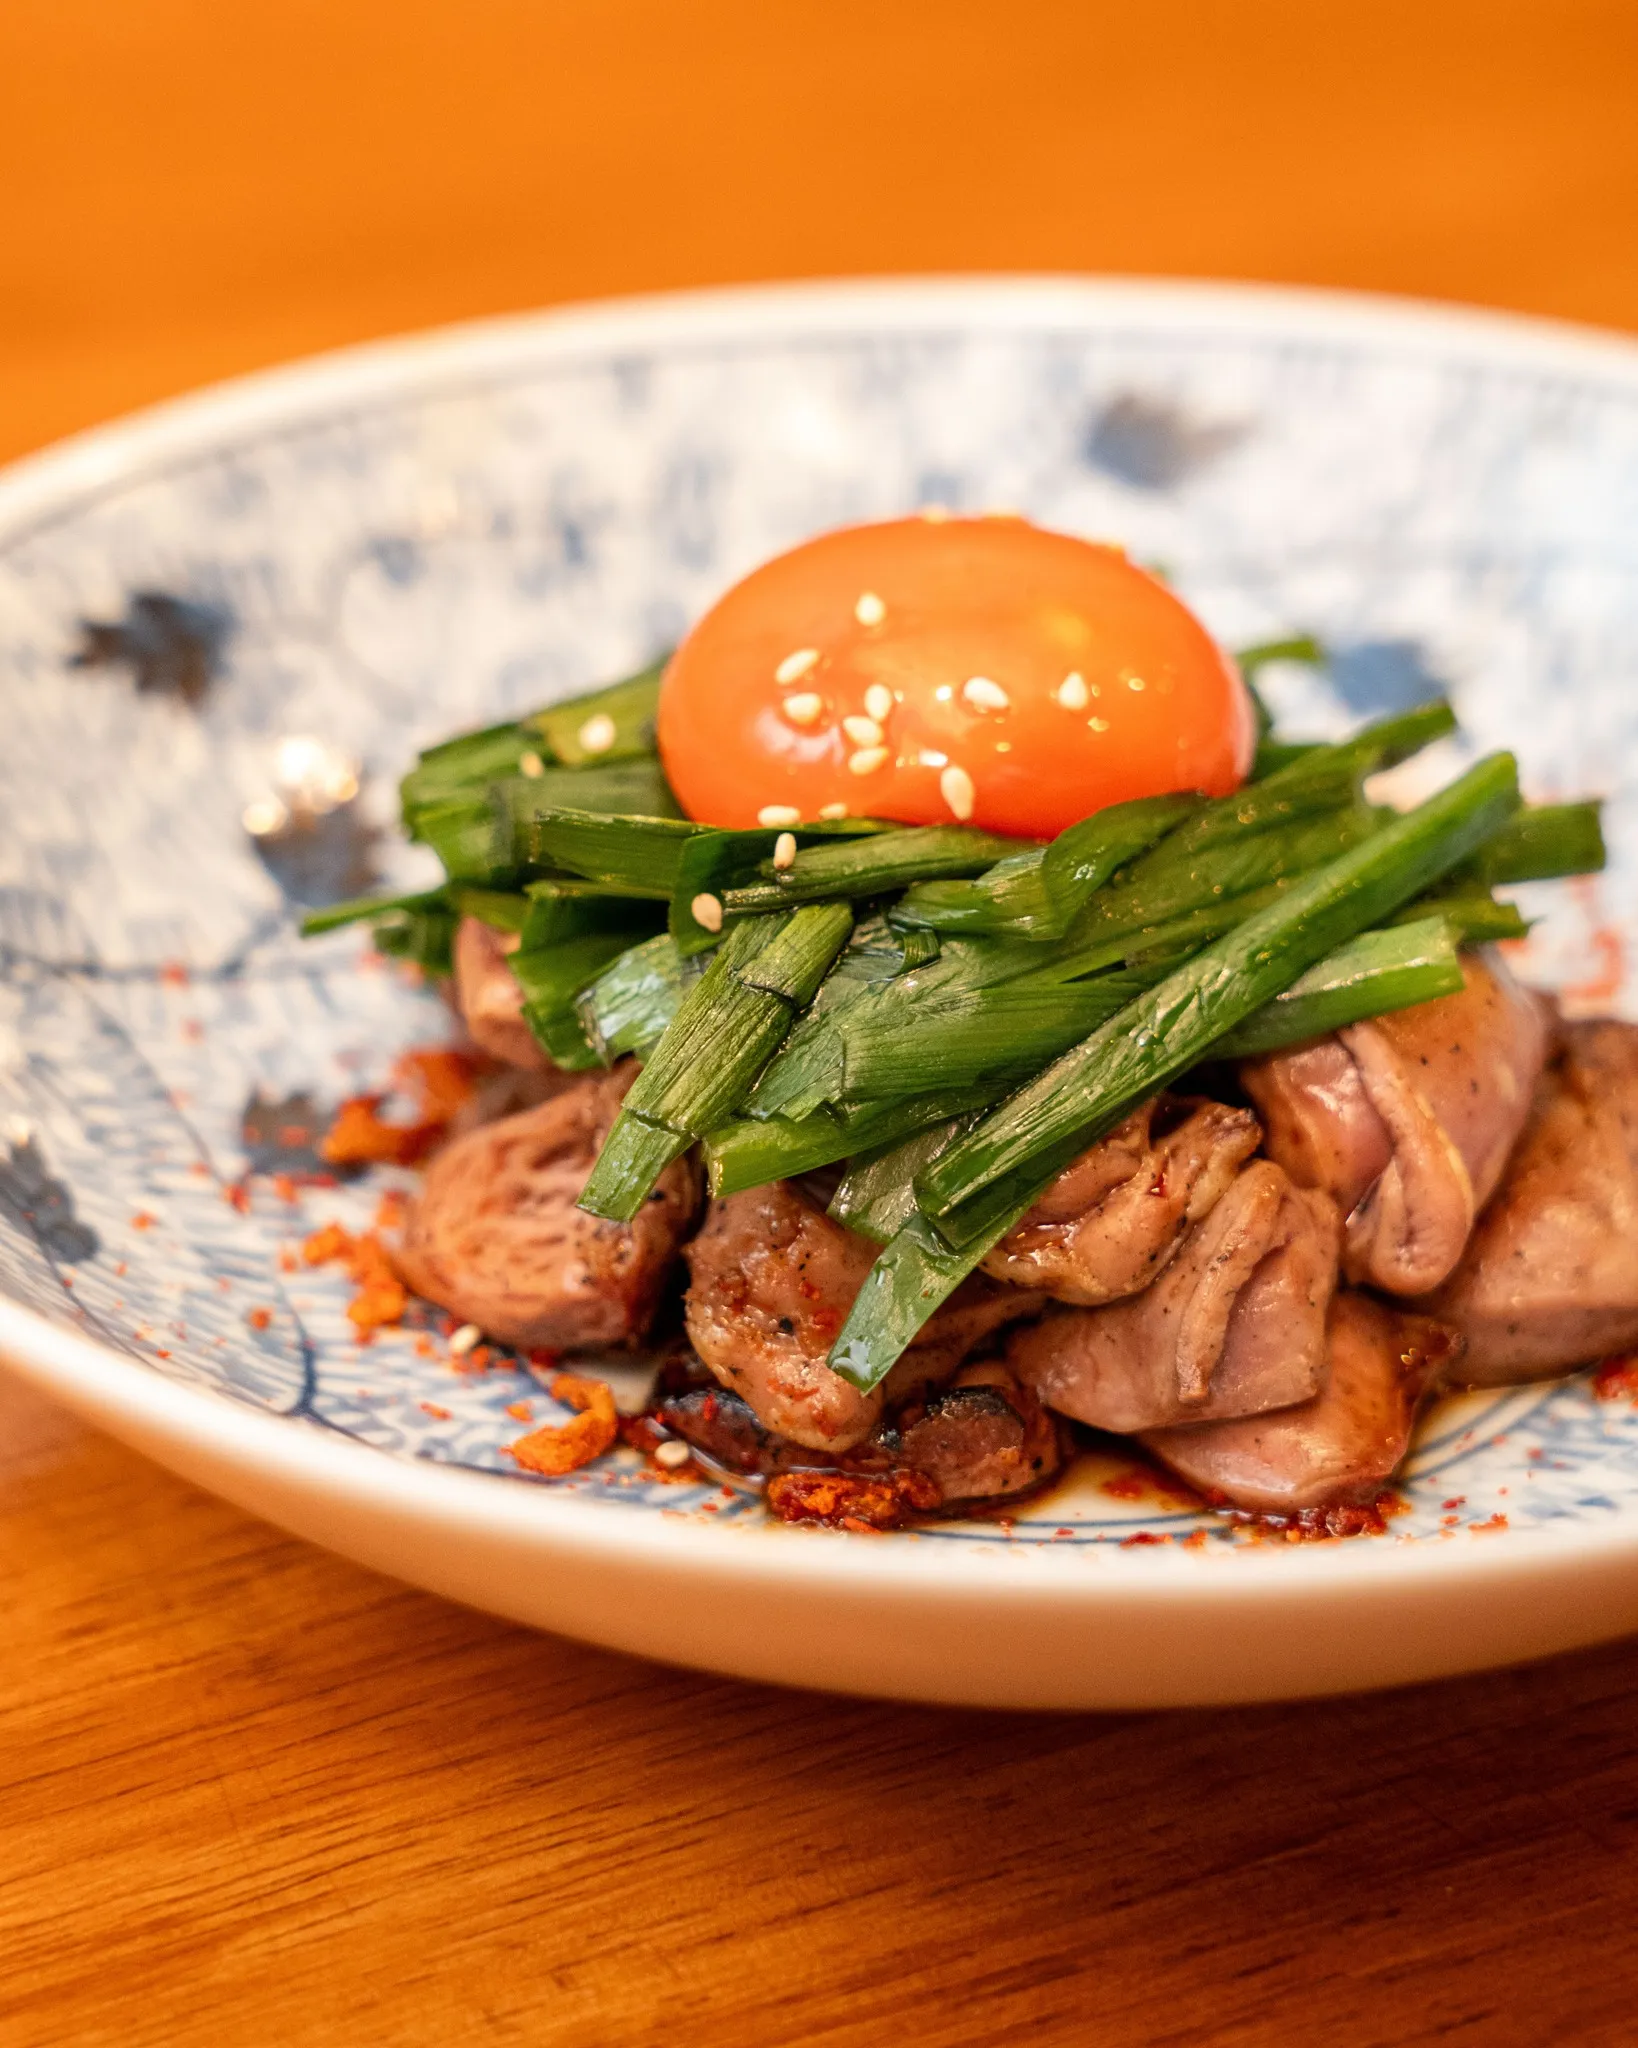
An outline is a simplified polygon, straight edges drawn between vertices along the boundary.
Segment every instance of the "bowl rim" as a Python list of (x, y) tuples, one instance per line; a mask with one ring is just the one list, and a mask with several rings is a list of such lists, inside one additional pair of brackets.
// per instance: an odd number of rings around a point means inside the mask
[(0, 467), (0, 547), (107, 490), (140, 481), (143, 473), (270, 432), (290, 431), (321, 417), (477, 381), (484, 383), (640, 343), (694, 344), (836, 335), (866, 324), (875, 332), (908, 333), (940, 326), (996, 333), (1075, 331), (1116, 316), (1185, 333), (1208, 325), (1226, 334), (1266, 334), (1273, 325), (1292, 338), (1397, 349), (1425, 360), (1458, 352), (1469, 362), (1539, 374), (1551, 358), (1559, 372), (1595, 376), (1638, 391), (1638, 340), (1591, 324), (1423, 298), (1293, 285), (1112, 275), (935, 273), (723, 286), (625, 296), (490, 316), (331, 349), (214, 382), (65, 437)]
[[(1638, 397), (1638, 341), (1575, 323), (1424, 300), (1278, 285), (1097, 276), (976, 274), (805, 281), (660, 293), (497, 316), (342, 348), (223, 381), (73, 435), (0, 470), (0, 550), (105, 493), (206, 454), (331, 416), (642, 345), (678, 346), (951, 328), (992, 333), (1077, 332), (1118, 319), (1171, 330), (1283, 336), (1542, 375), (1546, 370), (1609, 382)], [(914, 1592), (918, 1599), (964, 1602), (988, 1587), (1059, 1602), (1079, 1588), (1089, 1601), (1195, 1602), (1204, 1572), (1232, 1572), (1233, 1597), (1287, 1603), (1413, 1579), (1419, 1587), (1551, 1578), (1571, 1552), (1589, 1560), (1638, 1559), (1638, 1507), (1613, 1512), (1607, 1522), (1511, 1526), (1499, 1540), (1236, 1545), (988, 1543), (956, 1547), (900, 1533), (887, 1544), (831, 1532), (643, 1513), (540, 1485), (401, 1457), (159, 1373), (8, 1298), (0, 1297), (0, 1364), (120, 1437), (184, 1445), (217, 1465), (464, 1535), (585, 1559), (660, 1564), (675, 1575), (750, 1575), (801, 1590)]]

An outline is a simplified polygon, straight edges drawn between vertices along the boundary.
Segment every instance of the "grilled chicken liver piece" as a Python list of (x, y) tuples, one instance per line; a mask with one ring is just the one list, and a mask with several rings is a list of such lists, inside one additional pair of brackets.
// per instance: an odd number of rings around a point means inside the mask
[(777, 1181), (712, 1203), (704, 1226), (685, 1252), (692, 1277), (686, 1304), (687, 1330), (696, 1352), (722, 1385), (743, 1396), (765, 1428), (810, 1448), (838, 1453), (860, 1444), (873, 1431), (887, 1403), (907, 1399), (917, 1387), (945, 1380), (968, 1353), (1003, 1324), (1034, 1311), (1042, 1297), (973, 1276), (922, 1329), (881, 1387), (865, 1395), (834, 1373), (825, 1361), (880, 1247), (831, 1220), (791, 1183)]
[(523, 1018), (523, 992), (507, 963), (507, 956), (518, 948), (518, 935), (499, 932), (475, 917), (465, 916), (458, 925), (453, 948), (455, 1002), (473, 1042), (493, 1058), (524, 1069), (555, 1071)]
[[(842, 1469), (867, 1475), (909, 1468), (934, 1481), (944, 1502), (999, 1498), (1042, 1484), (1061, 1467), (1063, 1453), (1058, 1426), (1035, 1397), (997, 1360), (962, 1367), (950, 1384), (885, 1417), (870, 1438), (850, 1453), (840, 1454)], [(836, 1457), (764, 1430), (746, 1400), (725, 1388), (692, 1388), (665, 1399), (657, 1411), (660, 1421), (717, 1464), (745, 1476), (834, 1469)]]
[(1152, 1130), (1161, 1101), (1157, 1097), (1078, 1158), (985, 1260), (982, 1269), (996, 1279), (1041, 1288), (1059, 1300), (1092, 1307), (1136, 1293), (1151, 1283), (1175, 1255), (1189, 1228), (1206, 1216), (1259, 1145), (1260, 1129), (1251, 1112), (1211, 1101), (1166, 1103), (1162, 1112), (1172, 1123), (1157, 1135)]
[(1169, 1266), (1143, 1294), (1101, 1309), (1055, 1309), (1010, 1339), (1006, 1360), (1050, 1407), (1095, 1427), (1124, 1434), (1189, 1421), (1249, 1415), (1309, 1400), (1320, 1384), (1327, 1308), (1336, 1285), (1339, 1238), (1338, 1214), (1327, 1196), (1296, 1187), (1281, 1168), (1259, 1159), (1244, 1169), (1202, 1222), (1192, 1227)]
[(923, 1411), (912, 1420), (900, 1419), (898, 1461), (934, 1481), (946, 1503), (1003, 1497), (1041, 1484), (1058, 1470), (1064, 1460), (1059, 1426), (1028, 1387), (999, 1360), (985, 1360), (961, 1368), (949, 1384), (928, 1394)]
[(570, 1349), (637, 1341), (648, 1329), (681, 1242), (699, 1210), (698, 1169), (686, 1158), (667, 1167), (650, 1199), (629, 1226), (596, 1219), (575, 1206), (591, 1167), (637, 1069), (630, 1061), (608, 1074), (584, 1076), (538, 1107), (484, 1126), (455, 1140), (433, 1159), (408, 1217), (397, 1264), (411, 1288), (498, 1340), (526, 1347)]
[(1493, 948), (1464, 956), (1464, 991), (1344, 1029), (1333, 1038), (1242, 1064), (1239, 1075), (1263, 1122), (1265, 1151), (1300, 1184), (1329, 1193), (1345, 1218), (1343, 1265), (1349, 1281), (1416, 1296), (1439, 1286), (1455, 1267), (1479, 1212), (1500, 1181), (1549, 1049), (1553, 1020), (1547, 1001), (1518, 986)]
[(1460, 1336), (1443, 1323), (1390, 1308), (1365, 1295), (1342, 1290), (1333, 1299), (1327, 1326), (1328, 1363), (1320, 1392), (1302, 1405), (1246, 1419), (1157, 1430), (1143, 1434), (1144, 1446), (1213, 1502), (1258, 1513), (1279, 1515), (1374, 1497), (1405, 1457), (1418, 1404), (1460, 1351)]
[(1566, 1025), (1561, 1056), (1539, 1082), (1531, 1116), (1499, 1190), (1482, 1217), (1454, 1274), (1420, 1306), (1460, 1329), (1468, 1344), (1456, 1376), (1465, 1385), (1499, 1385), (1567, 1370), (1638, 1344), (1638, 1027), (1612, 1020)]

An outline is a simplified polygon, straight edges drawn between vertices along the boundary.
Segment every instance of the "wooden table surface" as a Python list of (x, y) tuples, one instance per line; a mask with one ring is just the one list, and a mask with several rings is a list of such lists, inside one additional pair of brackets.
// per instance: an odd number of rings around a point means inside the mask
[[(1628, 1917), (1638, 1836), (1638, 1645), (1387, 1697), (1172, 1717), (1018, 1719), (822, 1700), (668, 1672), (500, 1625), (404, 1590), (250, 1522), (0, 1379), (0, 2045), (424, 2043), (1009, 2044), (1622, 2043), (1638, 2038), (1638, 1945)], [(622, 290), (780, 275), (951, 268), (1169, 271), (1411, 290), (1638, 328), (1638, 13), (1629, 0), (1159, 0), (1118, 9), (1094, 0), (393, 0), (11, 1), (0, 13), (0, 453), (15, 453), (131, 405), (294, 353), (442, 319)]]

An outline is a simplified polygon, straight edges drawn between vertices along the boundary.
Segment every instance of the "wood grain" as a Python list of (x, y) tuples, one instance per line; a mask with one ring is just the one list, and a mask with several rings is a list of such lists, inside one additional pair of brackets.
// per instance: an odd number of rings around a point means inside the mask
[[(1626, 1914), (1638, 1828), (1638, 1646), (1399, 1695), (1228, 1714), (1028, 1720), (829, 1701), (695, 1678), (514, 1630), (395, 1587), (250, 1522), (0, 1381), (0, 2045), (374, 2044), (914, 2043), (920, 2048), (1487, 2044), (1630, 2043), (1638, 1957)], [(1172, 270), (1402, 289), (1638, 326), (1638, 12), (1625, 0), (1380, 0), (1347, 10), (1300, 0), (1153, 0), (1143, 9), (1031, 1), (467, 0), (265, 0), (242, 10), (191, 0), (13, 0), (0, 15), (0, 174), (6, 254), (0, 327), (0, 451), (18, 451), (119, 408), (298, 351), (448, 318), (610, 291), (773, 275), (951, 267)]]

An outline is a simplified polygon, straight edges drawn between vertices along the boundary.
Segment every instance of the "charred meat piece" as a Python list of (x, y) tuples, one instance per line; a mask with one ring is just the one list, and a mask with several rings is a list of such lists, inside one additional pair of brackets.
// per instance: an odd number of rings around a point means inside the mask
[(582, 1078), (540, 1106), (471, 1131), (436, 1155), (410, 1211), (396, 1263), (411, 1288), (502, 1342), (558, 1350), (632, 1342), (646, 1334), (669, 1272), (699, 1206), (698, 1172), (689, 1159), (672, 1163), (631, 1225), (604, 1222), (576, 1208), (579, 1193), (637, 1069), (630, 1062), (612, 1073)]
[(1041, 1484), (1058, 1472), (1063, 1457), (1058, 1426), (1032, 1393), (997, 1360), (963, 1367), (948, 1386), (932, 1391), (884, 1419), (873, 1434), (854, 1450), (833, 1457), (765, 1430), (744, 1398), (718, 1387), (684, 1389), (661, 1401), (656, 1418), (715, 1464), (740, 1475), (770, 1477), (795, 1472), (825, 1471), (879, 1477), (906, 1472), (917, 1474), (934, 1489), (924, 1506), (1006, 1497)]
[(1565, 1026), (1562, 1055), (1538, 1085), (1531, 1116), (1499, 1190), (1481, 1219), (1453, 1276), (1420, 1306), (1462, 1331), (1467, 1346), (1456, 1375), (1466, 1385), (1497, 1385), (1563, 1371), (1638, 1344), (1638, 1027), (1612, 1020)]
[(766, 1429), (813, 1449), (836, 1453), (851, 1449), (870, 1435), (888, 1402), (907, 1398), (917, 1387), (946, 1380), (963, 1358), (1001, 1326), (1037, 1308), (1040, 1296), (973, 1275), (919, 1333), (881, 1388), (865, 1395), (830, 1370), (826, 1357), (880, 1248), (828, 1218), (795, 1185), (778, 1181), (712, 1203), (703, 1229), (686, 1250), (691, 1276), (686, 1308), (688, 1333), (697, 1354), (724, 1386), (742, 1395)]
[[(657, 1421), (716, 1466), (743, 1477), (770, 1477), (782, 1471), (815, 1469), (829, 1464), (826, 1456), (765, 1429), (743, 1397), (714, 1383), (689, 1387), (665, 1396), (652, 1411)], [(885, 1459), (872, 1460), (865, 1450), (849, 1453), (854, 1469), (885, 1468)]]
[(1170, 1428), (1144, 1433), (1144, 1446), (1215, 1504), (1273, 1516), (1339, 1503), (1370, 1499), (1403, 1461), (1420, 1398), (1441, 1378), (1460, 1349), (1460, 1336), (1440, 1322), (1388, 1308), (1367, 1296), (1343, 1290), (1332, 1301), (1327, 1328), (1327, 1365), (1319, 1394), (1299, 1406), (1245, 1419)]
[(1099, 1309), (1054, 1310), (1010, 1339), (1007, 1362), (1053, 1409), (1100, 1429), (1128, 1433), (1198, 1419), (1244, 1416), (1309, 1400), (1321, 1382), (1326, 1312), (1336, 1283), (1339, 1232), (1336, 1211), (1326, 1196), (1297, 1188), (1279, 1167), (1260, 1159), (1244, 1169), (1202, 1222), (1194, 1226), (1161, 1277), (1137, 1297)]
[(1333, 1038), (1241, 1065), (1241, 1080), (1264, 1122), (1264, 1150), (1300, 1184), (1329, 1193), (1345, 1217), (1344, 1270), (1351, 1281), (1409, 1296), (1428, 1292), (1446, 1279), (1460, 1258), (1476, 1217), (1501, 1179), (1549, 1049), (1553, 1018), (1546, 1001), (1519, 987), (1492, 949), (1465, 956), (1463, 992), (1346, 1028)]
[(1059, 1300), (1092, 1307), (1133, 1294), (1149, 1285), (1173, 1257), (1189, 1228), (1208, 1214), (1259, 1144), (1260, 1130), (1252, 1113), (1215, 1102), (1172, 1102), (1156, 1098), (1076, 1160), (983, 1263), (983, 1270), (996, 1279), (1044, 1289)]
[(492, 1057), (515, 1067), (552, 1071), (553, 1065), (536, 1041), (523, 1016), (523, 992), (508, 964), (508, 955), (517, 949), (519, 936), (498, 931), (476, 918), (467, 915), (458, 924), (453, 949), (455, 1002), (473, 1042)]
[(898, 1461), (936, 1484), (943, 1504), (1007, 1497), (1042, 1484), (1056, 1473), (1064, 1459), (1059, 1427), (1032, 1390), (1000, 1361), (986, 1360), (963, 1367), (948, 1385), (928, 1393), (918, 1412), (910, 1408), (897, 1418)]

